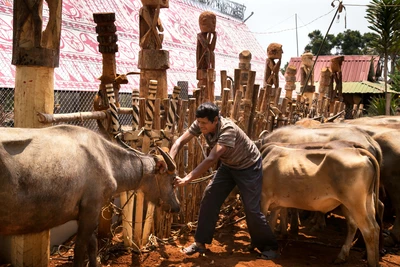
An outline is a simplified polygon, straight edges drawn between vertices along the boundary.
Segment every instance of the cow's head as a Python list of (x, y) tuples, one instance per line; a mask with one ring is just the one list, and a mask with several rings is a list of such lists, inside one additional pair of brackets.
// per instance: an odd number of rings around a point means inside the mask
[(159, 203), (164, 211), (173, 212), (180, 212), (180, 203), (176, 195), (173, 184), (174, 180), (176, 176), (176, 165), (174, 161), (169, 154), (159, 147), (157, 147), (158, 151), (160, 152), (161, 156), (156, 158), (156, 172), (152, 190), (153, 191), (151, 195), (153, 199), (150, 200), (158, 205)]

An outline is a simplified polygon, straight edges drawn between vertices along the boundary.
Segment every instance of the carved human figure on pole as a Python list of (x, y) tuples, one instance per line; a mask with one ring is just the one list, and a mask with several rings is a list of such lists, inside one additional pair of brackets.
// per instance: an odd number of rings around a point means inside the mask
[(216, 16), (214, 13), (208, 11), (202, 12), (199, 17), (199, 24), (201, 32), (197, 34), (197, 51), (196, 56), (197, 68), (204, 70), (211, 69), (215, 69), (215, 60), (214, 51), (216, 44), (217, 36), (216, 31)]
[(160, 8), (153, 8), (149, 6), (144, 5), (139, 11), (140, 21), (140, 47), (143, 49), (155, 49), (157, 50), (162, 48), (163, 36), (163, 32), (164, 30), (160, 19), (159, 18)]
[(213, 102), (214, 98), (215, 76), (215, 58), (214, 51), (216, 44), (217, 36), (216, 31), (216, 16), (214, 13), (207, 11), (200, 13), (199, 19), (200, 33), (197, 34), (197, 46), (196, 53), (197, 73), (196, 77), (198, 81), (198, 88), (202, 88), (203, 100)]
[(139, 42), (140, 48), (138, 60), (138, 67), (141, 71), (140, 78), (140, 97), (147, 98), (150, 82), (150, 80), (156, 80), (158, 83), (157, 97), (162, 99), (168, 97), (167, 75), (166, 71), (169, 67), (169, 50), (162, 50), (163, 34), (164, 30), (161, 21), (159, 17), (161, 9), (169, 7), (169, 0), (141, 0), (143, 6), (139, 12), (139, 20), (140, 38)]
[[(270, 86), (274, 85), (274, 89), (279, 87), (279, 74), (281, 61), (282, 53), (283, 55), (282, 45), (277, 43), (272, 43), (268, 46), (267, 51), (267, 55), (265, 71), (264, 76), (264, 87), (267, 87), (267, 85), (271, 85)], [(277, 62), (274, 61), (277, 60)]]
[(18, 12), (14, 12), (14, 20), (13, 24), (14, 28), (13, 33), (13, 53), (12, 64), (17, 65), (33, 65), (49, 67), (59, 67), (59, 51), (61, 31), (61, 26), (59, 23), (61, 16), (61, 12), (62, 0), (45, 0), (48, 2), (49, 14), (49, 20), (45, 29), (42, 33), (43, 19), (42, 21), (43, 0), (14, 0), (14, 11), (18, 10)]
[[(300, 68), (301, 74), (301, 87), (306, 87), (310, 86), (313, 87), (314, 85), (314, 76), (312, 70), (313, 62), (313, 54), (309, 52), (306, 52), (302, 54), (301, 59), (302, 63)], [(306, 81), (308, 76), (309, 76), (308, 81), (307, 81)]]
[[(342, 74), (341, 67), (344, 60), (344, 56), (338, 56), (331, 59), (331, 67), (330, 65), (331, 73), (331, 85), (329, 94), (331, 100), (338, 99), (339, 101), (343, 101), (342, 90)], [(332, 87), (335, 82), (335, 88)]]

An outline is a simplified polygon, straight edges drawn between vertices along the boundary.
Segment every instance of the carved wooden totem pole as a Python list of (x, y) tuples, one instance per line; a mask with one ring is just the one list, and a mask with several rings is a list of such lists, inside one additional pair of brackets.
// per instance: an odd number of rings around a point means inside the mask
[[(343, 101), (342, 90), (342, 74), (341, 67), (344, 60), (344, 56), (338, 56), (331, 59), (331, 67), (330, 65), (331, 73), (331, 81), (329, 95), (331, 101), (333, 101), (337, 100), (342, 102)], [(332, 87), (335, 82), (335, 88)]]
[(159, 16), (161, 8), (169, 8), (169, 0), (141, 0), (143, 6), (139, 12), (140, 22), (139, 20), (140, 36), (139, 44), (141, 49), (139, 53), (138, 67), (141, 71), (140, 84), (140, 97), (147, 97), (150, 80), (156, 80), (158, 85), (157, 98), (163, 99), (168, 97), (167, 82), (167, 73), (166, 71), (169, 67), (169, 52), (166, 50), (162, 50), (163, 34), (164, 30)]
[(249, 80), (249, 73), (251, 70), (251, 63), (252, 55), (250, 51), (248, 50), (243, 50), (239, 55), (239, 62), (238, 69), (235, 69), (234, 75), (235, 75), (234, 93), (239, 90), (243, 92), (243, 95), (245, 95), (246, 87)]
[(313, 94), (315, 91), (314, 80), (314, 76), (312, 68), (314, 63), (313, 58), (313, 54), (309, 52), (305, 52), (307, 53), (302, 54), (301, 59), (302, 63), (300, 68), (301, 76), (301, 81), (300, 83), (301, 87), (301, 91), (303, 94), (304, 98), (306, 98), (306, 103), (310, 103), (313, 98)]
[(275, 117), (280, 113), (277, 107), (279, 100), (281, 87), (280, 89), (279, 84), (279, 74), (282, 55), (283, 54), (282, 45), (278, 43), (271, 43), (267, 49), (267, 54), (266, 65), (264, 75), (264, 86), (266, 90), (263, 102), (266, 102), (266, 107), (268, 119), (268, 124), (267, 129), (271, 131), (273, 126)]
[(199, 24), (201, 32), (197, 34), (197, 45), (196, 54), (197, 72), (198, 88), (205, 88), (204, 95), (204, 101), (214, 101), (215, 71), (215, 58), (214, 51), (216, 44), (217, 37), (216, 30), (216, 16), (214, 13), (207, 11), (204, 12), (199, 15)]
[(319, 85), (319, 90), (318, 88), (319, 93), (319, 97), (317, 110), (319, 115), (322, 115), (324, 112), (328, 107), (329, 103), (328, 98), (329, 100), (329, 94), (331, 86), (331, 72), (330, 68), (325, 67), (321, 69), (321, 71)]
[[(116, 34), (115, 17), (115, 13), (93, 13), (94, 22), (97, 24), (96, 28), (96, 32), (98, 35), (97, 39), (99, 43), (99, 51), (102, 55), (102, 74), (99, 79), (100, 79), (101, 83), (99, 87), (99, 91), (94, 100), (94, 110), (107, 110), (109, 107), (108, 99), (106, 89), (106, 85), (110, 84), (114, 84), (114, 81), (117, 75), (116, 72), (116, 55), (115, 55), (118, 51), (118, 47), (117, 43), (118, 37)], [(115, 95), (116, 103), (117, 108), (119, 105), (118, 96), (118, 92), (114, 91)], [(112, 89), (116, 89), (114, 85)]]
[[(268, 46), (267, 51), (267, 55), (265, 71), (264, 76), (264, 87), (270, 86), (274, 85), (274, 89), (279, 87), (279, 75), (282, 53), (283, 55), (282, 45), (277, 43), (272, 43)], [(277, 62), (274, 61), (277, 60)]]
[[(62, 1), (58, 0), (46, 1), (49, 8), (49, 20), (44, 31), (42, 32), (43, 21), (42, 20), (43, 0), (14, 0), (13, 12), (13, 47), (12, 64), (16, 65), (15, 82), (14, 109), (15, 127), (38, 128), (48, 126), (48, 124), (44, 124), (39, 122), (36, 114), (39, 112), (53, 114), (54, 106), (54, 68), (59, 66), (59, 60), (61, 29), (61, 19)], [(12, 237), (10, 241), (11, 245), (10, 253), (12, 266), (19, 267), (43, 267), (48, 265), (49, 253), (49, 231), (45, 231), (37, 234), (16, 236)]]

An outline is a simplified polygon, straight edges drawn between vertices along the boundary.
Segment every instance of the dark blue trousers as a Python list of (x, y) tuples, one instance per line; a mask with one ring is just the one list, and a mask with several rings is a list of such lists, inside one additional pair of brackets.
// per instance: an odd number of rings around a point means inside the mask
[(246, 169), (240, 170), (236, 170), (228, 167), (222, 164), (217, 171), (213, 179), (206, 188), (201, 202), (198, 221), (198, 225), (195, 236), (196, 242), (210, 244), (212, 240), (216, 224), (222, 204), (233, 189), (236, 184), (239, 188), (245, 211), (248, 229), (252, 240), (252, 244), (261, 251), (272, 249), (274, 250), (278, 249), (278, 244), (274, 235), (266, 221), (264, 214), (260, 210), (260, 204), (262, 185), (262, 159), (260, 158), (254, 165)]

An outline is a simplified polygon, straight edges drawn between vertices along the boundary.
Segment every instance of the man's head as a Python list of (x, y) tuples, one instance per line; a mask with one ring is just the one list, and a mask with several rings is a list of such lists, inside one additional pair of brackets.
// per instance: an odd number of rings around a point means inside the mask
[(197, 121), (202, 133), (205, 134), (211, 133), (215, 133), (218, 122), (219, 114), (219, 109), (214, 103), (208, 102), (202, 104), (197, 108), (196, 113), (196, 117)]

